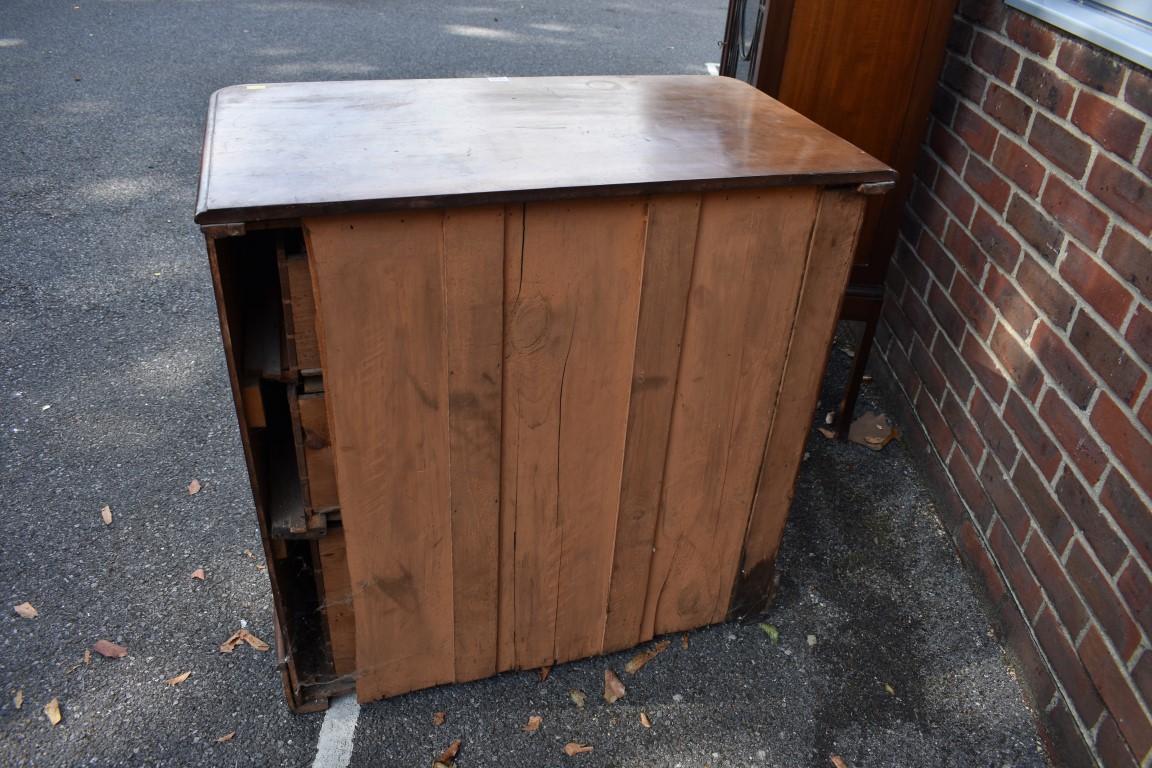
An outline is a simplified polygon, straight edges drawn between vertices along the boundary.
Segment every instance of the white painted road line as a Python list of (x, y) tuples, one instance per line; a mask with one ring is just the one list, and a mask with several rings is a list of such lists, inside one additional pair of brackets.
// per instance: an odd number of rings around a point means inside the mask
[(316, 756), (313, 763), (313, 768), (348, 768), (352, 755), (354, 734), (358, 719), (360, 708), (354, 695), (349, 695), (331, 699), (329, 708), (327, 712), (318, 738)]

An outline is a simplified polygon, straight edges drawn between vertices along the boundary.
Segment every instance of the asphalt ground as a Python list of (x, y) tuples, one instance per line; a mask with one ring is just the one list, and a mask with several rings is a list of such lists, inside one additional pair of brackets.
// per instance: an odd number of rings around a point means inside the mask
[[(210, 92), (235, 83), (373, 78), (698, 73), (718, 57), (725, 4), (720, 0), (663, 2), (497, 2), (158, 0), (3, 0), (0, 13), (0, 599), (0, 765), (312, 766), (325, 714), (293, 715), (286, 708), (273, 654), (244, 647), (227, 656), (217, 646), (240, 627), (272, 640), (271, 600), (229, 391), (202, 238), (192, 220), (204, 118)], [(427, 766), (453, 740), (462, 739), (459, 766), (827, 766), (835, 754), (851, 766), (1046, 766), (1035, 727), (975, 593), (936, 520), (932, 499), (900, 440), (878, 453), (814, 436), (782, 550), (780, 597), (767, 620), (780, 629), (776, 646), (756, 624), (719, 626), (691, 633), (626, 682), (629, 693), (613, 706), (600, 699), (604, 667), (621, 670), (629, 654), (564, 664), (542, 683), (530, 672), (426, 691), (359, 708), (347, 761), (321, 749), (326, 765)], [(126, 647), (127, 657), (111, 660), (85, 651), (102, 638)], [(848, 359), (836, 351), (824, 402), (832, 402)], [(589, 744), (595, 751), (568, 758), (561, 749), (569, 740)], [(868, 387), (862, 407), (884, 408), (883, 394)], [(25, 620), (10, 608), (27, 600), (40, 614)], [(51, 726), (42, 708), (56, 698), (61, 724)], [(521, 731), (531, 714), (544, 718), (540, 731)], [(572, 704), (570, 688), (588, 693), (583, 710)]]

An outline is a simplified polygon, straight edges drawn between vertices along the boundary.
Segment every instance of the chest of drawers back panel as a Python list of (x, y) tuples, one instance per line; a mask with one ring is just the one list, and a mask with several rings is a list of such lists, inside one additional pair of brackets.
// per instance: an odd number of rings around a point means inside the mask
[[(354, 687), (361, 701), (627, 648), (663, 633), (698, 627), (762, 607), (864, 206), (856, 184), (890, 181), (889, 170), (741, 83), (713, 78), (550, 78), (520, 81), (493, 104), (492, 83), (423, 81), (435, 101), (451, 91), (456, 115), (467, 114), (470, 97), (491, 120), (466, 141), (508, 164), (507, 179), (458, 147), (446, 147), (421, 178), (351, 179), (354, 200), (336, 201), (338, 187), (309, 168), (335, 150), (308, 153), (307, 141), (280, 148), (287, 178), (270, 185), (275, 166), (247, 136), (220, 138), (219, 125), (260, 129), (241, 103), (213, 112), (198, 217), (206, 226), (239, 415), (272, 576), (287, 691), (297, 708)], [(421, 84), (331, 84), (274, 95), (272, 115), (376, 98), (420, 100)], [(431, 117), (413, 126), (406, 101), (370, 132), (377, 152), (360, 161), (396, 172), (412, 160), (389, 157), (415, 132), (413, 154), (432, 153), (427, 136), (449, 130)], [(777, 139), (741, 135), (740, 121), (751, 110), (781, 126)], [(242, 207), (241, 172), (257, 180), (250, 208)], [(318, 199), (276, 189), (299, 179)], [(576, 158), (565, 155), (564, 136), (578, 136)], [(603, 168), (589, 147), (606, 146)], [(552, 145), (533, 144), (551, 126)]]

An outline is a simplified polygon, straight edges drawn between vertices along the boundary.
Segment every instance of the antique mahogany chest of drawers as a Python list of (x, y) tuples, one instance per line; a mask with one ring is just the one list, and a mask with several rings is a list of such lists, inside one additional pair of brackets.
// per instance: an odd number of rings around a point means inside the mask
[(659, 634), (697, 627), (762, 608), (861, 218), (864, 195), (890, 186), (893, 171), (747, 85), (724, 77), (523, 78), (249, 85), (224, 89), (212, 97), (196, 217), (206, 236), (237, 412), (272, 583), (281, 666), (289, 702), (297, 709), (321, 708), (329, 696), (354, 690), (361, 701), (629, 648)]

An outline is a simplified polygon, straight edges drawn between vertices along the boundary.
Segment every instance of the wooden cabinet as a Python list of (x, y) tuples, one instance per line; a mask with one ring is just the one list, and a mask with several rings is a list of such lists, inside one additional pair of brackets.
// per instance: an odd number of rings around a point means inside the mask
[(705, 625), (762, 608), (867, 192), (890, 185), (891, 170), (745, 84), (727, 78), (636, 77), (285, 84), (224, 89), (212, 99), (197, 217), (206, 234), (237, 409), (276, 601), (277, 641), (289, 700), (297, 709), (323, 706), (328, 696), (354, 689), (361, 701), (629, 648), (656, 635)]
[(846, 293), (842, 319), (866, 323), (839, 424), (842, 434), (846, 434), (875, 326), (881, 310), (886, 272), (896, 241), (903, 210), (912, 189), (915, 164), (927, 129), (931, 100), (940, 74), (956, 0), (889, 0), (866, 2), (841, 2), (837, 0), (730, 0), (723, 68), (892, 166), (901, 176), (892, 192), (869, 202)]

